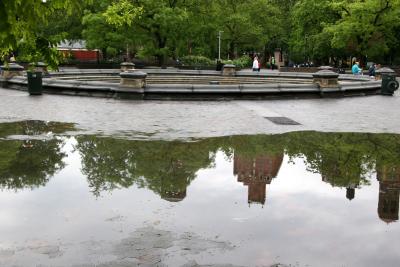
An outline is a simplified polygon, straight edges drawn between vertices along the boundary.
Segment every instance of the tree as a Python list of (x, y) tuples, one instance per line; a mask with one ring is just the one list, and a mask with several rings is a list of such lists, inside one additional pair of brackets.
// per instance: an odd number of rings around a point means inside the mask
[(261, 0), (249, 1), (227, 0), (219, 0), (215, 2), (216, 13), (215, 14), (217, 23), (224, 32), (224, 39), (228, 44), (228, 51), (230, 58), (236, 58), (246, 51), (263, 51), (274, 38), (277, 39), (282, 32), (281, 24), (279, 20), (280, 11), (274, 3), (270, 1)]
[(147, 0), (137, 1), (121, 0), (110, 5), (104, 14), (110, 24), (122, 27), (132, 26), (135, 32), (140, 34), (137, 36), (142, 38), (143, 55), (154, 55), (160, 65), (164, 65), (166, 58), (174, 48), (174, 44), (173, 40), (177, 40), (182, 38), (182, 30), (187, 14), (185, 7), (185, 1), (179, 0)]
[(338, 56), (334, 52), (330, 43), (331, 37), (329, 34), (323, 31), (326, 24), (334, 23), (341, 17), (336, 10), (331, 7), (332, 0), (311, 1), (313, 0), (299, 0), (292, 9), (291, 18), (293, 29), (291, 33), (290, 44), (290, 55), (293, 60), (299, 62), (304, 61), (302, 62), (313, 60), (318, 62), (316, 63), (327, 63), (330, 56)]
[(349, 53), (356, 56), (361, 59), (365, 59), (367, 56), (372, 59), (382, 59), (382, 55), (388, 53), (391, 47), (399, 41), (396, 37), (396, 31), (400, 25), (400, 0), (357, 0), (355, 1), (334, 1), (331, 6), (341, 15), (340, 19), (334, 23), (325, 26), (324, 31), (332, 36), (331, 43), (333, 48), (344, 49)]
[(351, 1), (337, 0), (323, 0), (319, 1), (303, 0), (299, 0), (295, 5), (291, 14), (293, 29), (291, 36), (290, 47), (291, 56), (297, 61), (306, 60), (309, 58), (327, 63), (329, 58), (334, 60), (351, 56), (355, 56), (364, 62), (367, 58), (375, 60), (382, 60), (383, 56), (394, 51), (392, 48), (398, 46), (399, 40), (398, 31), (400, 23), (400, 0), (355, 0)]
[(57, 54), (53, 48), (59, 39), (41, 33), (40, 28), (52, 22), (49, 19), (51, 15), (58, 11), (62, 10), (68, 14), (71, 14), (82, 6), (82, 1), (74, 0), (51, 0), (47, 1), (31, 0), (2, 0), (0, 3), (0, 59), (4, 61), (9, 54), (20, 49), (26, 52), (32, 61), (38, 61), (42, 59), (46, 61), (54, 67), (58, 62), (58, 58)]

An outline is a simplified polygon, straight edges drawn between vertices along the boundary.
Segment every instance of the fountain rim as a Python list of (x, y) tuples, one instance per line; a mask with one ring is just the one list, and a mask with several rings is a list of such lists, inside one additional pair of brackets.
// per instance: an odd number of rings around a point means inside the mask
[[(78, 78), (92, 75), (103, 76), (120, 76), (121, 69), (84, 69), (64, 70), (57, 72), (49, 72), (43, 79), (43, 88), (45, 93), (51, 93), (71, 95), (80, 95), (138, 99), (149, 99), (155, 94), (161, 99), (171, 99), (171, 95), (178, 99), (184, 99), (189, 96), (196, 96), (200, 99), (207, 93), (207, 100), (215, 100), (228, 99), (277, 98), (296, 98), (302, 95), (318, 97), (324, 96), (346, 96), (379, 94), (381, 87), (381, 81), (376, 81), (367, 76), (357, 76), (345, 74), (337, 74), (339, 85), (329, 88), (320, 88), (319, 84), (312, 83), (316, 73), (290, 72), (264, 72), (236, 71), (235, 76), (222, 76), (221, 71), (201, 70), (182, 70), (173, 68), (163, 69), (153, 68), (155, 69), (140, 69), (140, 76), (154, 77), (161, 76), (172, 77), (176, 76), (197, 77), (207, 76), (216, 77), (253, 78), (266, 78), (281, 79), (282, 82), (253, 84), (249, 83), (225, 84), (210, 83), (206, 84), (183, 83), (167, 84), (146, 84), (142, 89), (134, 89), (121, 86), (115, 83), (100, 81), (83, 81)], [(3, 87), (14, 89), (27, 90), (27, 80), (26, 73), (22, 76), (16, 76), (10, 79), (3, 79)], [(285, 79), (295, 79), (304, 83), (285, 83)], [(76, 79), (62, 80), (66, 77), (77, 77)], [(311, 81), (305, 85), (304, 81)]]

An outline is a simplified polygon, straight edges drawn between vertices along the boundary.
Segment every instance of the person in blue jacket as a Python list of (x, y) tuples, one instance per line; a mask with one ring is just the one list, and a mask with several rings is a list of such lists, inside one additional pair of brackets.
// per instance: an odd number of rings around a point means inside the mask
[(355, 63), (352, 67), (352, 73), (355, 75), (360, 75), (362, 74), (362, 70), (359, 66), (359, 62), (355, 62)]

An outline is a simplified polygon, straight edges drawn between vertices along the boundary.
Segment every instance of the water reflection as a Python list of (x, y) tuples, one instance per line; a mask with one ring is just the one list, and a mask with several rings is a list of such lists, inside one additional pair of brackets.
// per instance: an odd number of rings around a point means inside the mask
[(283, 160), (283, 152), (276, 155), (262, 155), (255, 157), (251, 158), (244, 156), (239, 153), (235, 153), (234, 158), (234, 174), (237, 175), (238, 182), (242, 183), (248, 187), (248, 204), (257, 203), (264, 204), (266, 197), (266, 185), (271, 183), (272, 179), (276, 177), (278, 173)]
[(31, 136), (40, 135), (59, 134), (63, 134), (67, 132), (76, 130), (74, 123), (66, 123), (46, 121), (34, 120), (28, 120), (24, 121), (5, 123), (0, 123), (0, 138), (10, 137), (15, 135), (18, 136)]
[(266, 204), (266, 188), (278, 174), (285, 153), (292, 160), (299, 157), (304, 159), (308, 171), (321, 174), (322, 181), (335, 187), (346, 188), (346, 197), (351, 201), (355, 196), (356, 189), (369, 185), (371, 175), (376, 172), (380, 185), (379, 217), (386, 222), (398, 220), (400, 152), (400, 136), (387, 134), (339, 133), (298, 132), (279, 135), (261, 136), (241, 136), (205, 139), (195, 142), (133, 141), (91, 136), (80, 136), (76, 147), (82, 156), (82, 167), (93, 193), (98, 196), (101, 192), (134, 185), (148, 188), (169, 201), (180, 201), (185, 198), (188, 186), (196, 177), (196, 173), (201, 169), (213, 167), (216, 151), (223, 151), (228, 159), (233, 159), (233, 172), (237, 177), (237, 181), (248, 187), (248, 204)]
[[(137, 141), (87, 135), (77, 136), (74, 153), (79, 153), (81, 161), (81, 172), (85, 175), (91, 192), (96, 196), (120, 188), (128, 188), (132, 186), (149, 189), (166, 201), (177, 202), (184, 200), (187, 195), (187, 189), (196, 177), (199, 170), (214, 167), (216, 154), (221, 150), (227, 159), (233, 161), (233, 172), (238, 182), (247, 188), (247, 200), (250, 205), (268, 203), (267, 188), (271, 186), (278, 175), (285, 155), (292, 161), (298, 158), (303, 159), (308, 171), (320, 174), (323, 182), (328, 183), (334, 188), (346, 188), (346, 198), (350, 200), (355, 199), (357, 189), (368, 186), (375, 172), (380, 185), (378, 209), (379, 218), (388, 223), (398, 221), (399, 211), (400, 179), (400, 136), (389, 134), (296, 132), (278, 135), (240, 136), (202, 139), (195, 142), (167, 141)], [(14, 190), (44, 186), (55, 173), (66, 167), (63, 159), (68, 155), (62, 150), (66, 137), (60, 138), (56, 135), (42, 140), (32, 140), (25, 137), (48, 135), (49, 132), (58, 134), (75, 129), (73, 124), (33, 121), (25, 121), (0, 125), (0, 188)], [(19, 140), (7, 140), (11, 136), (24, 136)]]
[[(67, 155), (61, 150), (64, 144), (63, 140), (55, 137), (44, 140), (32, 140), (28, 137), (53, 133), (60, 134), (73, 129), (73, 124), (52, 122), (36, 121), (19, 121), (21, 122), (7, 123), (0, 124), (0, 153), (0, 188), (17, 190), (27, 188), (31, 189), (46, 185), (50, 178), (66, 166), (62, 159)], [(6, 140), (13, 136), (19, 136), (23, 140)]]
[(78, 143), (76, 146), (80, 153), (82, 158), (82, 171), (87, 177), (89, 185), (93, 193), (97, 196), (103, 191), (109, 191), (116, 188), (129, 187), (134, 184), (140, 187), (146, 187), (158, 194), (164, 199), (171, 201), (179, 201), (185, 198), (186, 194), (186, 189), (195, 177), (198, 170), (211, 167), (214, 161), (216, 145), (213, 152), (210, 146), (204, 146), (204, 141), (191, 143), (156, 141), (137, 141), (121, 140), (109, 138), (102, 138), (91, 136), (82, 136), (77, 138)]
[(377, 178), (379, 182), (379, 194), (378, 213), (380, 218), (385, 222), (390, 223), (399, 220), (399, 207), (400, 185), (400, 164), (396, 166), (392, 165), (383, 165), (377, 164)]
[(65, 167), (63, 159), (67, 155), (60, 150), (63, 144), (62, 140), (56, 140), (40, 141), (34, 140), (29, 142), (25, 141), (0, 141), (0, 188), (5, 189), (12, 189), (17, 190), (27, 188), (31, 189), (45, 185), (54, 174)]

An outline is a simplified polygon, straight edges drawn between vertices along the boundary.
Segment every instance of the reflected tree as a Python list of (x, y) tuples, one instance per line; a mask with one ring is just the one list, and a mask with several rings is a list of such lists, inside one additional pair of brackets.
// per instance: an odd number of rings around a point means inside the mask
[(12, 189), (16, 190), (28, 188), (33, 189), (41, 186), (45, 186), (51, 177), (55, 175), (55, 173), (64, 168), (65, 164), (62, 159), (67, 155), (61, 151), (63, 141), (57, 139), (42, 141), (38, 140), (26, 141), (0, 140), (0, 188), (5, 189)]
[(65, 123), (48, 121), (32, 120), (28, 120), (24, 121), (5, 123), (0, 123), (0, 138), (2, 138), (13, 135), (30, 135), (28, 136), (37, 135), (47, 134), (49, 133), (60, 134), (76, 130), (74, 123)]
[(161, 196), (165, 198), (172, 198), (184, 195), (187, 187), (196, 176), (196, 172), (200, 169), (210, 167), (214, 161), (214, 154), (207, 145), (207, 141), (201, 142), (190, 142), (144, 141), (134, 141), (109, 138), (101, 138), (93, 136), (83, 136), (78, 138), (78, 143), (76, 147), (79, 151), (82, 157), (82, 171), (87, 177), (92, 192), (98, 197), (102, 191), (110, 191), (117, 188), (126, 188), (135, 185), (139, 187), (147, 187)]
[[(65, 167), (63, 159), (66, 155), (61, 149), (65, 142), (59, 138), (53, 138), (46, 140), (30, 140), (27, 136), (38, 136), (51, 133), (56, 134), (60, 134), (74, 129), (74, 125), (67, 123), (48, 122), (40, 121), (19, 121), (21, 122), (4, 123), (0, 125), (0, 188), (17, 190), (27, 188), (33, 189), (45, 185), (54, 174)], [(6, 140), (10, 136), (23, 136), (24, 140)]]
[(82, 170), (87, 176), (92, 192), (98, 196), (103, 191), (110, 191), (116, 188), (124, 188), (134, 185), (151, 189), (162, 197), (170, 200), (182, 198), (186, 193), (186, 188), (195, 177), (199, 169), (213, 167), (216, 151), (222, 151), (229, 160), (233, 160), (233, 154), (240, 155), (241, 160), (260, 158), (271, 159), (285, 152), (292, 159), (299, 157), (303, 158), (309, 171), (320, 173), (324, 181), (335, 187), (340, 187), (352, 189), (369, 184), (370, 174), (375, 172), (377, 161), (384, 165), (396, 164), (400, 155), (400, 136), (387, 134), (343, 133), (295, 132), (279, 135), (237, 136), (205, 139), (194, 142), (164, 141), (133, 141), (91, 136), (79, 136), (77, 147), (82, 157)]
[(321, 173), (325, 181), (329, 183), (333, 186), (344, 187), (355, 185), (369, 184), (368, 180), (370, 173), (375, 171), (376, 162), (379, 161), (388, 164), (396, 162), (400, 155), (400, 136), (387, 134), (351, 133), (325, 133), (313, 132), (303, 133), (300, 132), (287, 134), (287, 139), (286, 152), (291, 157), (304, 157), (309, 170), (317, 173)]

